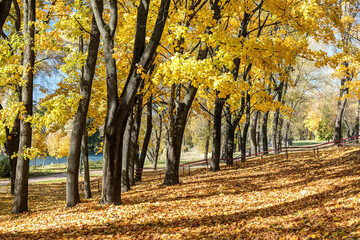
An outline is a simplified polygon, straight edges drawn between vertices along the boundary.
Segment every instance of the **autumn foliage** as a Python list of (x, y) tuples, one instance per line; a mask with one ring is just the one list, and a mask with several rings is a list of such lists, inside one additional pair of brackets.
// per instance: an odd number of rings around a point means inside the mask
[(30, 185), (29, 204), (32, 210), (28, 213), (17, 215), (9, 215), (13, 199), (6, 188), (0, 190), (0, 239), (80, 238), (85, 239), (235, 239), (355, 239), (360, 237), (360, 202), (359, 148), (348, 148), (344, 151), (336, 149), (320, 151), (320, 160), (315, 160), (312, 152), (291, 154), (288, 161), (280, 155), (269, 157), (260, 165), (258, 159), (243, 163), (240, 168), (230, 168), (214, 173), (199, 169), (192, 172), (191, 176), (182, 177), (180, 186), (160, 187), (161, 180), (154, 177), (146, 177), (144, 181), (122, 196), (122, 206), (99, 205), (100, 193), (93, 200), (82, 200), (82, 203), (71, 209), (65, 208), (65, 183), (38, 184)]

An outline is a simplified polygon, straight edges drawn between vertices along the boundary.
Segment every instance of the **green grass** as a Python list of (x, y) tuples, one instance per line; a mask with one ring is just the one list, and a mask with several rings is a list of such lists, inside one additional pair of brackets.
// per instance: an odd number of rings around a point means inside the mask
[(300, 141), (293, 141), (292, 147), (293, 146), (300, 146), (313, 145), (323, 143), (323, 141), (311, 140), (302, 140)]

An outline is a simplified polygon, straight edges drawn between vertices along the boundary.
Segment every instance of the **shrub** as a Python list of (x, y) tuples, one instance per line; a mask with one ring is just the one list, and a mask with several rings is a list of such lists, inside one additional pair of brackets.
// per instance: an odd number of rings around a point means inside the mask
[(4, 177), (5, 178), (10, 177), (10, 167), (8, 159), (5, 155), (0, 155), (0, 177)]

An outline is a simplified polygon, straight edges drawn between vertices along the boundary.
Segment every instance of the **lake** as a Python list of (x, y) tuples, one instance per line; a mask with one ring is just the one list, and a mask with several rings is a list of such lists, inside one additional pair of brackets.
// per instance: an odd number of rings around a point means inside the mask
[[(35, 160), (31, 160), (30, 162), (30, 166), (34, 166), (36, 161), (36, 166), (42, 166), (44, 161), (44, 164), (46, 165), (57, 164), (57, 163), (61, 164), (65, 164), (66, 162), (67, 157), (59, 158), (58, 160), (54, 157), (47, 156), (46, 158), (45, 156), (45, 160), (42, 159), (44, 158), (37, 158), (35, 162)], [(104, 154), (100, 153), (96, 155), (94, 154), (89, 154), (89, 161), (98, 161), (103, 159), (103, 155)]]

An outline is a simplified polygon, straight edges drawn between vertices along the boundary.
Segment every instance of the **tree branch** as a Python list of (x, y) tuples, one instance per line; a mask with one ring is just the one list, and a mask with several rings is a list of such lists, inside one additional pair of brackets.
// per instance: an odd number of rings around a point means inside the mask
[(93, 10), (94, 16), (95, 19), (100, 32), (103, 38), (104, 36), (105, 38), (106, 34), (105, 25), (103, 20), (99, 6), (99, 1), (100, 1), (101, 4), (103, 4), (103, 0), (91, 0), (91, 5)]

